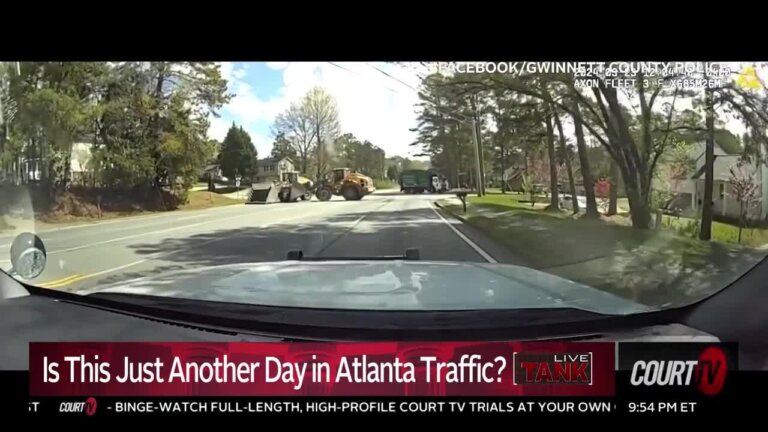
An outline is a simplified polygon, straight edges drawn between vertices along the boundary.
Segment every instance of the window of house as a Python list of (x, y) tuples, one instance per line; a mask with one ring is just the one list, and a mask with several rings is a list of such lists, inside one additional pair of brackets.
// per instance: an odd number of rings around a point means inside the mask
[(719, 186), (719, 191), (721, 201), (723, 198), (724, 200), (725, 190), (725, 185), (724, 183), (720, 183)]

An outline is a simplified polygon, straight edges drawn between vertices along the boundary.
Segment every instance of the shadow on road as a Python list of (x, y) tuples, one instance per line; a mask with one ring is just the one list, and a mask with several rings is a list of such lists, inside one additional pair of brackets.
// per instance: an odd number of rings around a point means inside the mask
[(398, 190), (388, 190), (384, 191), (377, 191), (372, 194), (374, 196), (412, 196), (435, 197), (456, 196), (452, 193), (433, 193), (425, 192), (421, 194), (407, 194)]
[(99, 279), (98, 284), (111, 283), (141, 277), (162, 274), (169, 271), (190, 268), (252, 262), (278, 261), (286, 259), (288, 251), (300, 249), (307, 256), (334, 257), (367, 257), (387, 255), (403, 255), (408, 248), (419, 248), (422, 260), (485, 262), (480, 256), (457, 236), (428, 207), (410, 210), (390, 211), (376, 211), (364, 214), (354, 213), (332, 216), (323, 221), (306, 224), (278, 224), (267, 227), (250, 227), (216, 230), (187, 237), (140, 243), (130, 246), (140, 256), (160, 255), (157, 259), (158, 266), (148, 271), (126, 271)]

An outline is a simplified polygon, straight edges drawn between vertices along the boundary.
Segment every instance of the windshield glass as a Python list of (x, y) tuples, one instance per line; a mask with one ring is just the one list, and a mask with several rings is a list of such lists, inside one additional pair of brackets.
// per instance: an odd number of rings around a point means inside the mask
[(266, 62), (0, 62), (0, 270), (30, 285), (82, 294), (116, 292), (279, 306), (392, 310), (540, 309), (570, 307), (611, 314), (626, 314), (691, 304), (725, 288), (763, 259), (768, 249), (768, 113), (767, 66), (762, 63), (659, 62), (295, 63)]

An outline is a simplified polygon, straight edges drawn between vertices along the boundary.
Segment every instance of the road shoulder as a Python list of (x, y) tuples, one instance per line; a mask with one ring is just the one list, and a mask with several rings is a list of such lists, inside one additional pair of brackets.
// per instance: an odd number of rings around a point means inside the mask
[(463, 217), (446, 210), (436, 200), (432, 202), (434, 210), (456, 229), (466, 236), (501, 264), (506, 264), (526, 266), (530, 266), (529, 261), (522, 256), (513, 252), (508, 248), (497, 243), (486, 234), (474, 227), (466, 223)]

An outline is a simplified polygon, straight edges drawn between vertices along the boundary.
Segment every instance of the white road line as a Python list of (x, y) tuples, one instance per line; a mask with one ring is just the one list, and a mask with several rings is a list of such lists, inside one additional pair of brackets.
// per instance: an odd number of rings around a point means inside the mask
[(456, 228), (437, 211), (434, 207), (431, 201), (428, 201), (429, 206), (442, 221), (446, 223), (450, 229), (466, 243), (471, 247), (487, 261), (490, 263), (499, 263), (493, 257), (481, 248), (462, 233)]
[[(94, 246), (103, 245), (130, 239), (149, 235), (169, 232), (201, 225), (212, 222), (210, 221), (197, 222), (199, 223), (180, 226), (156, 231), (144, 232), (132, 235), (120, 237), (102, 241), (84, 244), (73, 247), (47, 252), (51, 255), (59, 253), (75, 251)], [(231, 218), (219, 219), (218, 221), (226, 220)]]
[[(112, 219), (94, 222), (88, 222), (52, 228), (48, 230), (36, 232), (37, 235), (41, 237), (46, 234), (75, 229), (79, 229), (93, 227), (98, 227), (118, 223), (129, 222), (139, 220), (144, 220), (148, 221), (170, 217), (177, 217), (180, 213), (172, 211), (168, 211), (155, 215), (142, 215), (123, 217), (119, 217)], [(218, 210), (236, 208), (240, 207), (237, 205), (229, 205), (197, 210), (182, 210), (178, 212), (191, 212), (196, 214), (176, 219), (183, 220), (201, 217), (205, 217), (208, 213), (212, 213)], [(11, 243), (0, 245), (0, 248), (11, 245)]]
[(161, 230), (145, 232), (135, 234), (101, 241), (92, 243), (84, 244), (68, 248), (48, 252), (48, 255), (79, 250), (90, 247), (107, 244), (149, 235), (165, 233), (202, 225), (212, 223), (217, 223), (236, 218), (248, 217), (248, 215), (238, 214), (229, 217), (205, 220), (200, 222), (195, 223)]

